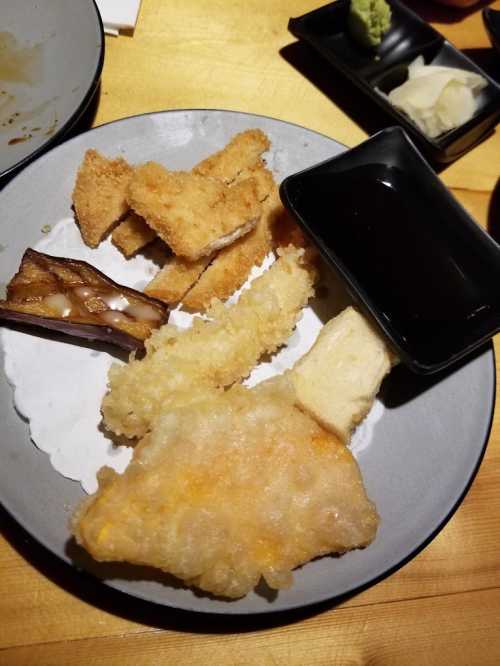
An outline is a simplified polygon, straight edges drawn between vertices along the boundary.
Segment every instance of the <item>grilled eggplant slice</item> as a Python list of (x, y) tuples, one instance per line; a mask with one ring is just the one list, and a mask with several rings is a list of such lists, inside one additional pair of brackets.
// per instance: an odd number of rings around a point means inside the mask
[(19, 270), (7, 286), (7, 299), (0, 302), (0, 322), (25, 324), (61, 332), (75, 337), (106, 342), (127, 350), (143, 349), (144, 340), (149, 337), (153, 330), (167, 322), (169, 310), (164, 303), (131, 288), (120, 285), (86, 262), (68, 258), (53, 257), (28, 248), (22, 259)]

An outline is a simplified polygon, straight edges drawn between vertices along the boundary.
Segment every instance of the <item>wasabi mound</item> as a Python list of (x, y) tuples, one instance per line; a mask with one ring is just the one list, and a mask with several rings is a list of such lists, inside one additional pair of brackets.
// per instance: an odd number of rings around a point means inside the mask
[(381, 42), (383, 37), (390, 27), (391, 19), (391, 9), (385, 0), (351, 0), (348, 21), (349, 30), (353, 38), (361, 45), (367, 48), (372, 48), (378, 46)]

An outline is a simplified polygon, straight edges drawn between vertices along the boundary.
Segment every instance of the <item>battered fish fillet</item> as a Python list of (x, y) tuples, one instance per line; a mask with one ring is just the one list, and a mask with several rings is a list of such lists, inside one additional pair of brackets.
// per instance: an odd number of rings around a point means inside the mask
[(111, 238), (113, 243), (127, 258), (131, 256), (154, 240), (157, 236), (156, 232), (147, 225), (143, 218), (132, 212), (112, 231)]
[(171, 325), (163, 326), (146, 341), (147, 355), (141, 360), (132, 359), (125, 366), (113, 365), (109, 373), (109, 391), (103, 400), (102, 409), (105, 426), (118, 435), (123, 434), (128, 437), (142, 437), (160, 414), (176, 406), (199, 400), (210, 388), (228, 386), (248, 375), (262, 355), (276, 351), (291, 334), (304, 306), (313, 292), (314, 270), (304, 261), (304, 251), (292, 248), (283, 251), (275, 263), (244, 292), (236, 304), (227, 308), (217, 301), (208, 312), (208, 320), (196, 318), (191, 328), (182, 331)]
[(217, 179), (187, 172), (173, 172), (154, 162), (149, 162), (137, 168), (128, 188), (128, 202), (135, 212), (143, 217), (146, 221), (170, 247), (174, 253), (193, 261), (225, 246), (251, 230), (260, 218), (261, 210), (255, 179), (249, 178), (230, 186)]
[(129, 209), (126, 197), (127, 189), (134, 170), (123, 158), (109, 159), (103, 156), (96, 150), (91, 149), (86, 151), (83, 161), (78, 171), (73, 194), (73, 203), (83, 239), (86, 244), (91, 247), (96, 247), (110, 230)]
[(293, 581), (292, 570), (318, 556), (366, 546), (375, 538), (379, 518), (374, 506), (367, 497), (356, 461), (346, 447), (293, 405), (293, 393), (281, 382), (270, 382), (249, 390), (239, 386), (203, 402), (171, 411), (157, 421), (152, 431), (135, 449), (133, 459), (122, 476), (106, 468), (100, 475), (100, 489), (76, 511), (72, 525), (77, 541), (99, 561), (123, 561), (152, 566), (173, 574), (188, 584), (219, 596), (238, 598), (250, 592), (262, 577), (271, 588), (286, 589)]
[(252, 231), (229, 246), (221, 250), (210, 265), (201, 275), (198, 280), (182, 299), (183, 306), (189, 309), (197, 311), (204, 311), (209, 305), (213, 298), (224, 300), (233, 294), (246, 280), (253, 266), (261, 263), (273, 247), (272, 229), (280, 203), (277, 189), (275, 185), (274, 190), (264, 201), (262, 207), (262, 215), (257, 225)]
[(265, 133), (258, 129), (251, 129), (235, 135), (223, 149), (213, 154), (193, 168), (193, 172), (205, 176), (215, 177), (229, 184), (244, 170), (252, 169), (261, 163), (261, 155), (270, 148), (270, 142)]

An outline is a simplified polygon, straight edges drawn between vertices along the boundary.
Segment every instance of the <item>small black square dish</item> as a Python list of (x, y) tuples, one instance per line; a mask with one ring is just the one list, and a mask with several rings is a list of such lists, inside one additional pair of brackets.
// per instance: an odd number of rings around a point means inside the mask
[(495, 10), (488, 7), (483, 9), (482, 13), (483, 21), (491, 43), (500, 56), (500, 10)]
[[(293, 35), (311, 46), (382, 109), (411, 135), (429, 160), (438, 163), (449, 163), (460, 157), (489, 134), (500, 118), (500, 86), (473, 62), (451, 44), (437, 31), (397, 0), (387, 0), (391, 10), (391, 23), (379, 46), (369, 49), (359, 45), (352, 37), (348, 25), (350, 0), (338, 0), (299, 17), (290, 19), (288, 27)], [(390, 91), (404, 83), (408, 78), (409, 66), (418, 56), (422, 56), (425, 64), (451, 67), (481, 75), (486, 81), (486, 86), (476, 94), (475, 110), (470, 120), (433, 138), (429, 137), (404, 113), (391, 104), (387, 97)]]
[(360, 145), (332, 159), (286, 178), (280, 188), (280, 198), (318, 247), (326, 262), (340, 272), (354, 293), (373, 316), (398, 351), (401, 361), (420, 374), (429, 374), (445, 368), (480, 346), (500, 330), (500, 246), (469, 216), (439, 179), (403, 130), (397, 126), (381, 131)]

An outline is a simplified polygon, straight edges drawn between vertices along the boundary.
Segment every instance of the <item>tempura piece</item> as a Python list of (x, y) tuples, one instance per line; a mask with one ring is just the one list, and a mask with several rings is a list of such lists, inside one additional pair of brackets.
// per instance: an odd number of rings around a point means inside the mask
[(113, 244), (128, 258), (147, 245), (154, 240), (157, 236), (156, 232), (147, 225), (143, 218), (132, 212), (112, 231), (111, 237)]
[(293, 406), (293, 394), (282, 381), (271, 381), (250, 390), (237, 386), (225, 393), (194, 405), (168, 412), (157, 421), (152, 431), (135, 449), (133, 459), (122, 476), (106, 468), (100, 474), (98, 492), (83, 503), (73, 518), (73, 531), (78, 542), (99, 561), (124, 561), (156, 567), (177, 576), (188, 584), (219, 596), (238, 598), (250, 592), (262, 577), (272, 589), (288, 588), (293, 581), (292, 570), (318, 556), (366, 546), (374, 539), (378, 524), (378, 516), (364, 489), (359, 469), (349, 450), (308, 416)]
[(214, 177), (224, 181), (229, 185), (242, 171), (255, 168), (261, 161), (260, 157), (270, 146), (270, 142), (267, 136), (259, 129), (251, 129), (235, 135), (223, 149), (213, 154), (194, 167), (193, 172), (201, 175)]
[(170, 247), (174, 253), (193, 261), (227, 245), (254, 228), (260, 217), (261, 209), (255, 179), (249, 178), (228, 186), (218, 179), (187, 172), (173, 172), (154, 162), (149, 162), (136, 169), (128, 190), (128, 200), (134, 211), (143, 217), (146, 221)]
[(86, 151), (83, 161), (78, 171), (73, 194), (73, 203), (83, 240), (89, 247), (97, 247), (111, 229), (125, 214), (129, 208), (126, 198), (126, 191), (133, 173), (133, 169), (123, 158), (109, 159), (103, 156), (96, 150), (91, 149)]
[(105, 426), (118, 435), (123, 434), (130, 438), (143, 436), (160, 414), (176, 406), (193, 402), (211, 388), (228, 386), (248, 375), (263, 354), (274, 352), (285, 342), (292, 332), (304, 306), (313, 292), (314, 272), (304, 259), (304, 251), (291, 248), (283, 251), (279, 259), (243, 293), (236, 304), (227, 308), (217, 301), (208, 312), (208, 320), (196, 319), (191, 328), (183, 331), (171, 325), (164, 326), (146, 342), (147, 354), (143, 360), (132, 360), (125, 366), (112, 365), (109, 374), (109, 391), (101, 404)]
[[(192, 285), (195, 284), (213, 258), (212, 255), (202, 257), (195, 261), (189, 261), (183, 258), (174, 255), (168, 259), (165, 264), (146, 287), (143, 291), (148, 295), (159, 299), (168, 304), (175, 304), (181, 301)], [(253, 230), (250, 234), (254, 234)]]
[(202, 311), (206, 309), (214, 297), (224, 300), (233, 294), (246, 280), (253, 266), (261, 263), (273, 247), (272, 238), (272, 227), (275, 220), (276, 211), (280, 204), (276, 186), (273, 193), (267, 197), (263, 204), (262, 216), (255, 229), (229, 246), (221, 250), (210, 265), (202, 274), (194, 285), (182, 299), (183, 305), (191, 310)]
[(162, 303), (136, 290), (117, 283), (89, 263), (69, 258), (56, 257), (29, 249), (25, 251), (18, 270), (7, 286), (7, 300), (0, 300), (0, 321), (10, 324), (27, 324), (34, 327), (56, 331), (73, 337), (106, 342), (130, 351), (142, 349), (144, 341), (152, 332), (168, 320), (168, 308)]
[(344, 442), (348, 442), (356, 425), (362, 421), (368, 413), (379, 390), (382, 381), (396, 360), (383, 337), (368, 321), (365, 317), (352, 307), (348, 307), (323, 326), (311, 350), (298, 361), (288, 376), (295, 387), (298, 405), (308, 412), (326, 428), (337, 434)]

